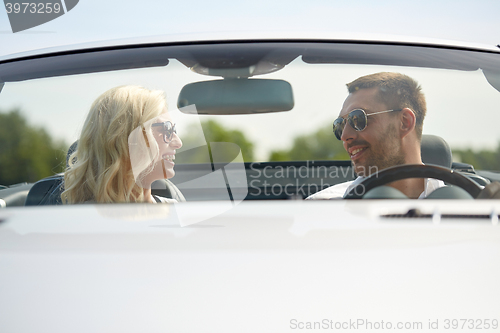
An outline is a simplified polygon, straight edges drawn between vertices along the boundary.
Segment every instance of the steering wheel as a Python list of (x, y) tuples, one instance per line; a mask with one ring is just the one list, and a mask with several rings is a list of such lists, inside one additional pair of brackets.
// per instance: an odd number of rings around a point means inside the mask
[(441, 180), (452, 185), (455, 185), (460, 187), (470, 194), (473, 198), (477, 198), (482, 189), (476, 182), (459, 173), (447, 168), (431, 165), (409, 164), (411, 165), (401, 165), (388, 168), (373, 174), (364, 180), (359, 184), (350, 190), (348, 194), (343, 198), (348, 199), (359, 199), (363, 198), (364, 194), (374, 188), (399, 180), (411, 178), (432, 178)]

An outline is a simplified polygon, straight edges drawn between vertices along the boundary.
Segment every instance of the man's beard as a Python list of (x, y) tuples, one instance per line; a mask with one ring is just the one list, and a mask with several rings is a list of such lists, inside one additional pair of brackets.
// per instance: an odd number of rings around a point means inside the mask
[(397, 130), (394, 126), (390, 126), (387, 130), (387, 134), (385, 135), (385, 139), (381, 139), (380, 142), (386, 142), (387, 144), (374, 151), (371, 145), (370, 148), (372, 155), (366, 160), (365, 165), (354, 165), (355, 171), (357, 175), (367, 177), (373, 174), (375, 174), (384, 169), (398, 165), (402, 165), (405, 164), (405, 157), (401, 147), (401, 142), (397, 134)]

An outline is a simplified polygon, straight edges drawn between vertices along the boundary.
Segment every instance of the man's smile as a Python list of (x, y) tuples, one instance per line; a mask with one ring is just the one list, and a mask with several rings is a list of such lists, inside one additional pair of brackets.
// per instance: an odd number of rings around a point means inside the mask
[(351, 160), (354, 160), (360, 157), (363, 153), (368, 147), (366, 146), (353, 146), (348, 149), (349, 157), (350, 155)]

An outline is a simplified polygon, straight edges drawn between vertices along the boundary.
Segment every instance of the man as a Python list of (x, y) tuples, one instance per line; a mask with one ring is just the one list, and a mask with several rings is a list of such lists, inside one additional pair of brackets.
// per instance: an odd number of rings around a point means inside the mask
[[(344, 183), (336, 185), (314, 194), (306, 199), (331, 199), (343, 197), (366, 177), (389, 167), (405, 164), (423, 164), (421, 159), (420, 146), (422, 135), (423, 122), (426, 112), (426, 102), (420, 86), (415, 80), (403, 74), (383, 72), (360, 77), (347, 85), (349, 94), (344, 103), (338, 118), (334, 123), (334, 131), (337, 138), (343, 141), (343, 146), (349, 154), (355, 171), (359, 177), (354, 181)], [(437, 188), (445, 185), (442, 181), (432, 179), (412, 178), (394, 182), (389, 185), (410, 198), (424, 198)]]

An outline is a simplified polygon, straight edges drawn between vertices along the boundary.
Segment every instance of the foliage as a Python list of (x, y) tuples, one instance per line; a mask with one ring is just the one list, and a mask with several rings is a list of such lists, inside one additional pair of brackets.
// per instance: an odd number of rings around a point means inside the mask
[(7, 113), (0, 112), (0, 185), (11, 185), (24, 182), (34, 182), (51, 175), (64, 171), (65, 165), (66, 148), (63, 142), (53, 140), (45, 129), (30, 126), (19, 110), (13, 110)]
[(327, 160), (345, 160), (350, 158), (343, 147), (342, 142), (336, 139), (333, 133), (330, 125), (327, 127), (322, 128), (314, 133), (307, 135), (299, 136), (294, 139), (292, 147), (288, 150), (280, 150), (272, 151), (269, 158), (270, 161), (282, 161)]
[(473, 165), (476, 170), (483, 170), (500, 171), (500, 142), (498, 146), (495, 150), (488, 150), (474, 151), (471, 149), (453, 150), (453, 155), (459, 157), (461, 162)]
[[(186, 134), (180, 136), (183, 142), (183, 146), (177, 155), (177, 161), (181, 163), (206, 163), (213, 159), (220, 162), (232, 162), (241, 149), (241, 153), (245, 162), (253, 161), (254, 157), (253, 150), (254, 146), (245, 136), (242, 131), (236, 130), (226, 129), (219, 123), (213, 120), (209, 120), (201, 123), (205, 137), (202, 141), (207, 143), (213, 156), (209, 157), (206, 147), (200, 147), (196, 149), (190, 149), (195, 142), (200, 142), (200, 138), (197, 136), (195, 124), (189, 127)], [(225, 145), (226, 149), (212, 149), (216, 147), (214, 143), (220, 143), (235, 143), (233, 147)]]

